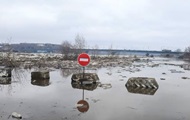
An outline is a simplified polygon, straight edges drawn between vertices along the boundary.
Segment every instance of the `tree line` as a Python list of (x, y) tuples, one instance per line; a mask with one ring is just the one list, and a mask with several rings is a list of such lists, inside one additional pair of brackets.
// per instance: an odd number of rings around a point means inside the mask
[(61, 47), (61, 52), (65, 60), (74, 59), (76, 59), (80, 53), (85, 52), (83, 51), (86, 46), (86, 42), (84, 37), (83, 36), (78, 34), (78, 36), (77, 34), (75, 38), (75, 42), (76, 43), (72, 44), (68, 41), (66, 40), (62, 42)]

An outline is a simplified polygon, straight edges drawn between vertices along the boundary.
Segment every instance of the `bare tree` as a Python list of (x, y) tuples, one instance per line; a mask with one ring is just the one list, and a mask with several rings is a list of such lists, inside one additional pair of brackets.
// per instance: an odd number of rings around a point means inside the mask
[(73, 53), (72, 52), (72, 47), (73, 47), (71, 43), (66, 40), (67, 41), (63, 41), (63, 43), (61, 45), (61, 52), (64, 56), (64, 59), (68, 59), (69, 58), (69, 54)]
[(108, 53), (108, 57), (112, 58), (116, 56), (116, 53), (113, 49), (112, 43), (108, 49), (109, 50)]
[(95, 45), (95, 46), (91, 48), (93, 49), (92, 54), (93, 58), (97, 58), (96, 57), (98, 53), (98, 49), (99, 49), (98, 45)]
[(81, 53), (82, 53), (86, 45), (86, 43), (85, 38), (81, 35), (77, 34), (75, 38), (75, 43), (74, 47), (75, 51), (75, 55), (79, 56), (77, 55)]
[[(11, 45), (8, 43), (3, 43), (2, 46), (3, 44), (2, 48), (2, 52), (0, 56), (0, 64), (6, 67), (12, 67), (10, 68), (17, 67), (19, 66), (18, 62), (16, 62), (15, 58), (15, 54), (13, 53), (13, 49)], [(11, 37), (6, 40), (10, 42), (12, 38), (12, 37)]]
[(184, 56), (183, 55), (184, 59), (190, 60), (190, 46), (186, 48), (185, 47)]
[(175, 52), (182, 52), (181, 49), (176, 49)]
[(190, 53), (190, 46), (186, 48), (185, 47), (185, 52), (188, 53)]

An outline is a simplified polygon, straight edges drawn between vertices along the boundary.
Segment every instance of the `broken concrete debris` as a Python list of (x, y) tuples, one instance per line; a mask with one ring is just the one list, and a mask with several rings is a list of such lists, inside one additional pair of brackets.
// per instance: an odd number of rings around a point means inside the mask
[(183, 64), (182, 66), (184, 70), (190, 70), (190, 64)]
[(171, 71), (170, 69), (171, 73), (186, 73), (183, 71), (179, 71), (175, 69), (171, 69)]
[(73, 74), (71, 78), (72, 82), (77, 82), (85, 84), (89, 84), (98, 82), (99, 80), (99, 78), (97, 74), (95, 73), (75, 73), (77, 74)]
[(22, 115), (16, 112), (13, 112), (12, 115), (12, 117), (18, 119), (22, 119)]
[(189, 77), (182, 77), (182, 79), (190, 79)]
[(112, 85), (109, 83), (103, 83), (105, 84), (101, 83), (98, 85), (98, 86), (104, 89), (108, 89), (112, 88)]

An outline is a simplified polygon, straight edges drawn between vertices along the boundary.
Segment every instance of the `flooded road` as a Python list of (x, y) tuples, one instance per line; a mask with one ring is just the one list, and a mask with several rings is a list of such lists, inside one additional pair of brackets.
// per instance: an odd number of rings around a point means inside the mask
[[(39, 82), (31, 80), (31, 70), (20, 70), (16, 72), (12, 71), (12, 79), (6, 84), (0, 84), (0, 120), (15, 120), (10, 115), (14, 112), (18, 112), (23, 116), (22, 120), (117, 120), (186, 120), (190, 120), (189, 111), (190, 111), (189, 104), (190, 98), (189, 94), (190, 88), (190, 79), (181, 79), (184, 77), (190, 77), (190, 71), (184, 69), (176, 65), (184, 62), (178, 61), (167, 61), (156, 59), (153, 64), (159, 64), (159, 66), (151, 67), (145, 63), (141, 62), (137, 62), (133, 63), (133, 66), (113, 67), (102, 68), (97, 70), (92, 70), (88, 72), (94, 72), (98, 74), (100, 80), (98, 85), (87, 86), (84, 91), (79, 86), (71, 84), (71, 78), (72, 74), (67, 73), (69, 70), (55, 70), (50, 72), (50, 79)], [(125, 85), (130, 77), (150, 77), (155, 78), (159, 86), (153, 95), (135, 93), (128, 91)], [(89, 108), (85, 113), (81, 113), (77, 108), (77, 103), (83, 99), (88, 102)]]

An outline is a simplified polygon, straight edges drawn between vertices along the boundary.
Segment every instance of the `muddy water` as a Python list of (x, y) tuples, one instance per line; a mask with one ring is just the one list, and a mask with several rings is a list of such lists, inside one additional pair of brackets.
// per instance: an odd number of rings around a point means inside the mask
[[(171, 61), (155, 60), (154, 63), (163, 63), (156, 67), (147, 67), (145, 63), (133, 63), (140, 66), (136, 67), (141, 71), (128, 72), (129, 67), (127, 66), (110, 68), (103, 68), (96, 71), (89, 71), (92, 72), (96, 72), (100, 79), (101, 84), (106, 84), (110, 86), (108, 88), (99, 86), (92, 87), (95, 90), (84, 90), (84, 95), (82, 89), (73, 88), (71, 84), (71, 75), (67, 74), (63, 74), (64, 71), (57, 70), (50, 72), (50, 80), (37, 84), (31, 84), (31, 70), (24, 70), (13, 72), (14, 77), (12, 77), (11, 84), (4, 85), (0, 84), (0, 120), (13, 120), (15, 119), (9, 116), (13, 111), (22, 114), (24, 120), (189, 120), (190, 116), (189, 113), (190, 109), (189, 105), (190, 97), (189, 93), (190, 89), (190, 79), (182, 79), (182, 77), (190, 77), (190, 71), (184, 70), (178, 66), (162, 64), (166, 62), (169, 63), (179, 64), (184, 63), (179, 61)], [(130, 77), (155, 77), (159, 85), (159, 88), (154, 95), (148, 95), (131, 93), (126, 89), (125, 84)], [(88, 112), (82, 113), (77, 109), (76, 105), (78, 101), (83, 99), (89, 103), (89, 107)], [(172, 68), (182, 73), (171, 73)], [(161, 80), (162, 77), (166, 80)]]

